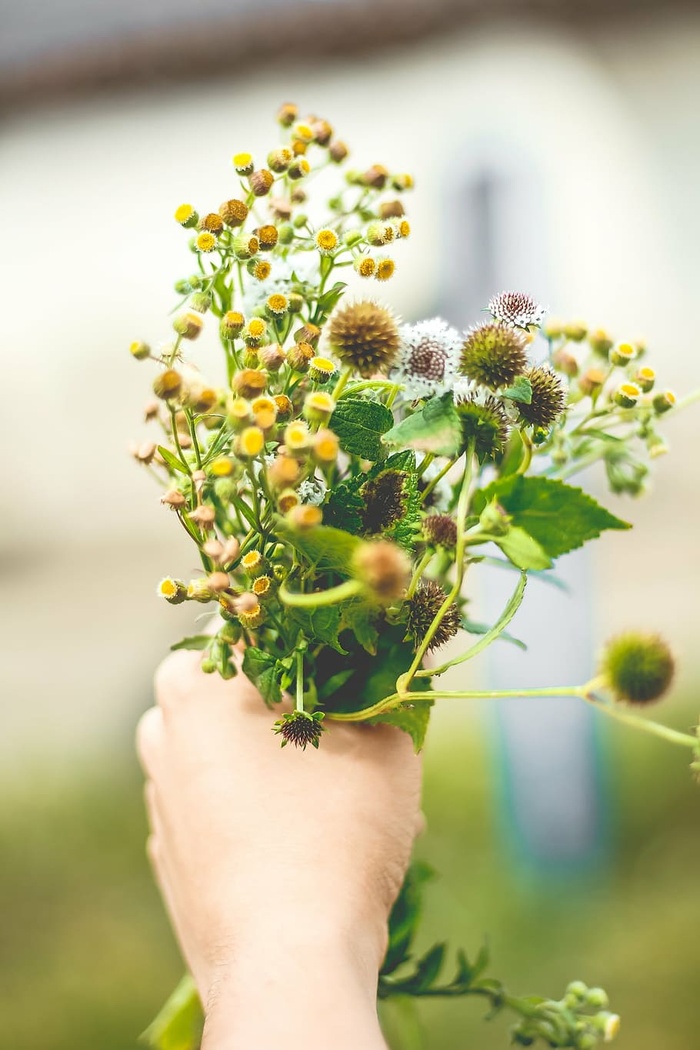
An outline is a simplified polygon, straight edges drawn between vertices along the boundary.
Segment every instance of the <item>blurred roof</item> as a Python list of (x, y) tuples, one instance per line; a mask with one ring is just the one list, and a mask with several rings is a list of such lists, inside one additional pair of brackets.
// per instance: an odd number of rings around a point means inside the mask
[[(42, 103), (98, 90), (173, 82), (251, 69), (247, 63), (264, 48), (265, 59), (327, 56), (381, 49), (453, 30), (456, 26), (497, 21), (512, 16), (534, 16), (553, 22), (584, 23), (636, 18), (659, 11), (659, 0), (573, 0), (193, 0), (35, 0), (24, 5), (5, 0), (0, 48), (0, 103), (7, 108)], [(679, 9), (696, 9), (697, 0), (663, 0), (663, 15)]]

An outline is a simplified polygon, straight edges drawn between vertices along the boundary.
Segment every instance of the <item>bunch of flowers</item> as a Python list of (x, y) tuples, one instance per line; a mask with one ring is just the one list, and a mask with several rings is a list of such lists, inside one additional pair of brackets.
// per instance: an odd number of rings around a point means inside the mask
[[(502, 636), (523, 600), (528, 574), (548, 572), (558, 557), (607, 531), (630, 528), (567, 479), (594, 462), (604, 463), (612, 491), (639, 494), (653, 459), (666, 450), (658, 429), (664, 415), (677, 409), (674, 393), (659, 386), (643, 344), (617, 341), (603, 331), (546, 320), (544, 308), (527, 294), (503, 291), (490, 301), (484, 319), (464, 333), (439, 318), (404, 325), (378, 297), (411, 233), (404, 202), (413, 178), (375, 163), (364, 169), (347, 168), (349, 152), (327, 121), (284, 104), (278, 115), (279, 134), (264, 162), (244, 152), (232, 158), (239, 185), (214, 211), (181, 203), (174, 217), (188, 232), (192, 274), (175, 283), (180, 298), (170, 342), (154, 350), (144, 341), (131, 344), (132, 356), (156, 366), (145, 420), (159, 435), (136, 446), (134, 455), (162, 485), (161, 502), (196, 546), (202, 572), (193, 579), (166, 577), (157, 587), (165, 602), (207, 604), (216, 615), (210, 629), (173, 646), (202, 650), (202, 670), (229, 678), (238, 673), (233, 647), (243, 645), (242, 669), (273, 711), (288, 692), (295, 708), (270, 721), (284, 744), (318, 747), (328, 720), (388, 722), (404, 729), (422, 747), (433, 701), (484, 694), (442, 689), (438, 678), (450, 668), (473, 658)], [(698, 738), (637, 716), (629, 707), (661, 697), (671, 681), (674, 665), (666, 642), (651, 634), (631, 633), (612, 640), (590, 682), (511, 695), (576, 695), (614, 717), (687, 747), (698, 762)], [(482, 626), (470, 620), (464, 577), (475, 562), (509, 567), (514, 573), (514, 591), (496, 623)], [(615, 1024), (584, 1024), (568, 997), (565, 1013), (573, 1021), (549, 1046), (585, 1047), (610, 1034)], [(208, 378), (197, 367), (196, 340), (216, 335), (223, 351), (221, 376)], [(459, 635), (466, 640), (460, 654), (441, 661), (440, 648)], [(517, 1038), (525, 1045), (548, 1030), (522, 1024)], [(336, 175), (330, 194), (310, 194)]]

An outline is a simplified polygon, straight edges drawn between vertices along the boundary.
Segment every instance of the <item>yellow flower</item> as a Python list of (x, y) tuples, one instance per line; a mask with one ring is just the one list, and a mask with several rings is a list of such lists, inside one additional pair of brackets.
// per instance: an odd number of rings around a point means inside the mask
[(377, 265), (375, 275), (374, 274), (376, 280), (383, 281), (389, 280), (393, 275), (395, 271), (395, 264), (393, 260), (389, 258), (384, 258), (377, 261)]
[(198, 220), (198, 214), (192, 205), (187, 203), (182, 203), (175, 211), (174, 216), (175, 220), (183, 226), (189, 228), (195, 226)]
[(201, 231), (196, 238), (195, 244), (198, 251), (206, 253), (213, 251), (217, 244), (217, 239), (215, 235), (207, 231)]
[(330, 229), (325, 228), (318, 231), (315, 236), (315, 242), (317, 247), (322, 254), (330, 254), (338, 247), (338, 238), (336, 233)]

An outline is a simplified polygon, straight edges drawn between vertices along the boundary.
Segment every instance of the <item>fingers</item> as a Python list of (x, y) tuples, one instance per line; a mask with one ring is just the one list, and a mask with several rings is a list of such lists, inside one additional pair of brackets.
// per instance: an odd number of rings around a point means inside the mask
[(137, 725), (136, 734), (136, 749), (142, 768), (147, 775), (152, 772), (157, 763), (158, 755), (162, 745), (163, 721), (161, 708), (151, 706), (141, 717)]

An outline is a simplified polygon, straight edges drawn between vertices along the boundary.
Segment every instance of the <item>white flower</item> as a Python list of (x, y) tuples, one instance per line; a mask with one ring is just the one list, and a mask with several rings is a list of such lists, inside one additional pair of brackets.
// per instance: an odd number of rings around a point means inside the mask
[(401, 341), (398, 359), (391, 376), (403, 384), (405, 398), (412, 400), (417, 398), (442, 394), (451, 388), (454, 382), (462, 340), (459, 333), (438, 317), (411, 325), (403, 325), (400, 330)]
[(547, 310), (532, 297), (525, 293), (507, 291), (500, 293), (492, 298), (488, 305), (488, 309), (494, 318), (506, 325), (523, 329), (528, 329), (532, 326), (539, 327), (542, 323)]
[(302, 481), (299, 485), (297, 491), (301, 503), (317, 506), (322, 504), (328, 490), (325, 480), (315, 477)]

